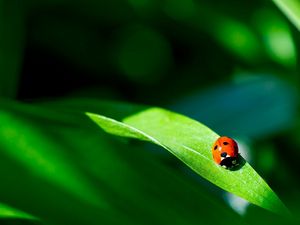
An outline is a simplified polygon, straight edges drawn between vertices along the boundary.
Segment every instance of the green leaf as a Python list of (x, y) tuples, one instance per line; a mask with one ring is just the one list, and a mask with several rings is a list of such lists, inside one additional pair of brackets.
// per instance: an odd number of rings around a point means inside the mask
[[(199, 220), (205, 224), (243, 224), (241, 217), (235, 213), (220, 199), (215, 196), (208, 190), (179, 170), (173, 169), (161, 162), (160, 157), (131, 144), (115, 141), (103, 132), (98, 132), (98, 128), (82, 113), (83, 120), (68, 121), (62, 122), (68, 116), (85, 108), (94, 111), (98, 111), (106, 115), (112, 114), (121, 118), (136, 112), (138, 106), (127, 104), (115, 104), (111, 102), (85, 101), (80, 102), (66, 101), (62, 104), (55, 103), (51, 104), (52, 110), (8, 101), (4, 104), (0, 104), (0, 143), (1, 147), (0, 156), (0, 197), (4, 202), (37, 216), (44, 224), (87, 224), (91, 225), (100, 224), (146, 224), (171, 224), (176, 225), (191, 224), (199, 224)], [(88, 199), (89, 195), (96, 201), (100, 196), (109, 207), (96, 206)], [(45, 167), (54, 163), (55, 170), (50, 171)], [(67, 114), (61, 112), (67, 110), (72, 112)], [(8, 133), (13, 134), (12, 138), (7, 137)], [(218, 210), (218, 217), (213, 216)], [(52, 113), (57, 112), (53, 117)]]
[[(59, 136), (62, 143), (68, 143), (69, 147), (65, 149), (71, 153), (76, 160), (78, 167), (84, 170), (93, 177), (95, 187), (100, 190), (104, 190), (112, 206), (117, 206), (118, 219), (125, 211), (127, 217), (134, 221), (128, 224), (170, 224), (174, 225), (193, 224), (199, 224), (199, 218), (203, 224), (243, 224), (241, 217), (233, 212), (223, 201), (215, 196), (203, 186), (196, 181), (192, 179), (180, 170), (172, 169), (162, 163), (161, 158), (149, 151), (143, 151), (139, 145), (127, 144), (117, 141), (111, 141), (111, 137), (103, 132), (97, 132), (98, 127), (94, 126), (92, 130), (70, 128), (56, 129), (56, 135), (59, 131)], [(218, 211), (218, 217), (215, 217), (215, 211)], [(123, 219), (121, 224), (126, 224)], [(219, 217), (223, 218), (220, 222)]]
[(21, 211), (13, 208), (7, 205), (0, 203), (0, 218), (7, 218), (22, 219), (36, 220), (38, 219), (31, 215)]
[(16, 95), (18, 83), (23, 50), (24, 44), (24, 28), (23, 1), (15, 0), (8, 1), (4, 0), (0, 0), (0, 65), (0, 96), (13, 98)]
[(98, 194), (94, 187), (86, 180), (83, 174), (68, 160), (67, 156), (63, 154), (63, 149), (56, 143), (49, 140), (41, 131), (25, 121), (15, 117), (10, 113), (4, 111), (0, 111), (0, 144), (2, 152), (6, 154), (17, 161), (33, 174), (52, 183), (73, 194), (79, 198), (102, 208), (107, 208), (107, 203)]
[[(235, 78), (235, 82), (222, 84), (208, 88), (204, 91), (194, 92), (190, 95), (184, 96), (178, 99), (170, 106), (172, 110), (203, 122), (216, 132), (222, 134), (235, 137), (247, 137), (261, 140), (265, 138), (287, 129), (293, 124), (296, 116), (298, 97), (295, 87), (283, 80), (270, 74), (260, 73), (237, 73)], [(222, 114), (218, 109), (223, 108)], [(228, 99), (235, 99), (229, 103)]]
[[(39, 118), (29, 120), (20, 113), (16, 114), (4, 109), (4, 104), (0, 111), (0, 178), (1, 182), (0, 189), (0, 195), (1, 201), (34, 215), (47, 224), (70, 224), (79, 225), (86, 224), (95, 225), (100, 223), (105, 224), (117, 224), (112, 222), (118, 220), (124, 224), (128, 224), (124, 214), (116, 217), (114, 212), (106, 198), (107, 193), (100, 189), (96, 188), (93, 182), (86, 173), (79, 168), (72, 156), (72, 152), (67, 152), (69, 143), (62, 143), (59, 136), (51, 137), (47, 128), (50, 125), (55, 127), (54, 134), (62, 127), (66, 127), (66, 124), (62, 124), (60, 120), (56, 122), (52, 119), (50, 123), (46, 120)], [(32, 108), (28, 107), (26, 114), (37, 107)], [(80, 127), (69, 124), (70, 127), (80, 129)], [(23, 105), (11, 108), (21, 109)], [(45, 109), (40, 112), (47, 112)]]
[(300, 2), (297, 0), (273, 0), (273, 1), (278, 7), (286, 16), (297, 28), (299, 31), (300, 29)]
[(176, 156), (197, 173), (214, 184), (227, 191), (237, 195), (247, 200), (252, 203), (261, 207), (277, 213), (284, 214), (288, 212), (284, 205), (277, 196), (267, 184), (255, 171), (247, 162), (240, 169), (233, 171), (227, 170), (215, 164), (212, 159), (211, 152), (211, 147), (215, 141), (219, 136), (214, 132), (202, 124), (184, 116), (159, 108), (151, 108), (131, 116), (124, 119), (123, 123), (110, 118), (90, 113), (86, 114), (103, 129), (107, 132), (115, 135), (139, 139), (151, 142), (161, 146)]

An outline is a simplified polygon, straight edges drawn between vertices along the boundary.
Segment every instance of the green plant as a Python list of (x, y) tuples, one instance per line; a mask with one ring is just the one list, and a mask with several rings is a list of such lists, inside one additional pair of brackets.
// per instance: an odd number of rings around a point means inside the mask
[(278, 7), (286, 16), (297, 28), (299, 31), (300, 29), (300, 5), (299, 1), (295, 0), (273, 0), (273, 1)]
[(253, 169), (247, 162), (239, 169), (235, 171), (226, 170), (218, 166), (213, 162), (211, 154), (211, 148), (218, 135), (205, 126), (193, 120), (178, 114), (158, 108), (150, 108), (135, 115), (125, 118), (123, 123), (117, 121), (110, 118), (95, 114), (87, 113), (88, 116), (107, 132), (115, 135), (138, 139), (151, 142), (164, 148), (181, 160), (188, 166), (201, 176), (225, 190), (235, 194), (245, 199), (254, 204), (277, 213), (282, 214), (288, 213), (287, 209), (272, 190), (264, 181)]

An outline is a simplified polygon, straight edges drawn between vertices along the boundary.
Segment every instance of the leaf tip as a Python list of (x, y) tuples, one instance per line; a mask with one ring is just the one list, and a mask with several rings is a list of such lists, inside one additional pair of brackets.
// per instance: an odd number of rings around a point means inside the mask
[(89, 112), (87, 112), (83, 113), (93, 121), (96, 121), (96, 118), (100, 117), (99, 116), (99, 115)]
[(84, 114), (89, 117), (91, 117), (95, 116), (95, 114), (90, 112), (85, 112)]

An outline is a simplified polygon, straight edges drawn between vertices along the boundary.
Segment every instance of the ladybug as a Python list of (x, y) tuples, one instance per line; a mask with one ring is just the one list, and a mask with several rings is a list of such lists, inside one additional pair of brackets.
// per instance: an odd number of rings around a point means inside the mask
[(231, 138), (224, 136), (222, 136), (217, 139), (212, 148), (212, 152), (214, 161), (218, 164), (225, 168), (229, 169), (234, 167), (238, 165), (238, 156), (239, 156), (237, 143)]

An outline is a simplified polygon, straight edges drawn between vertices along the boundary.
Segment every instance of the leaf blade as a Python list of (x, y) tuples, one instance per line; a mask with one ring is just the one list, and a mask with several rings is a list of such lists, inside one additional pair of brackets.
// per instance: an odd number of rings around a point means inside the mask
[(274, 3), (285, 15), (295, 26), (299, 31), (300, 29), (300, 5), (299, 1), (295, 0), (273, 0)]
[(0, 74), (1, 72), (0, 81), (0, 96), (2, 97), (15, 98), (17, 92), (17, 88), (19, 80), (19, 76), (21, 67), (22, 56), (24, 47), (24, 35), (25, 37), (24, 21), (23, 2), (15, 0), (9, 2), (2, 0), (0, 0), (0, 30), (1, 34), (0, 39)]
[(27, 213), (11, 207), (5, 204), (1, 203), (0, 204), (0, 219), (4, 218), (19, 219), (33, 220), (37, 220), (39, 219)]
[(247, 162), (241, 169), (234, 171), (226, 170), (215, 164), (212, 159), (211, 152), (211, 147), (215, 140), (220, 136), (204, 125), (187, 117), (159, 108), (151, 108), (131, 116), (124, 119), (124, 124), (115, 120), (94, 114), (86, 113), (89, 117), (107, 132), (115, 135), (139, 139), (149, 141), (159, 145), (163, 147), (169, 151), (197, 173), (209, 181), (223, 189), (239, 196), (258, 206), (280, 214), (285, 214), (287, 210), (281, 201), (267, 184), (255, 171)]

